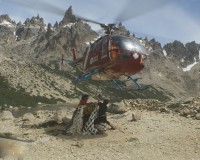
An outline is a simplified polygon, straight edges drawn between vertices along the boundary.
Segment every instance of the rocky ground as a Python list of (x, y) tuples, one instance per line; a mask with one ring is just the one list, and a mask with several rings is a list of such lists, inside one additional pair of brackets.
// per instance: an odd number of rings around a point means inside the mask
[[(12, 159), (11, 154), (18, 155), (22, 152), (24, 153), (24, 159), (29, 160), (41, 159), (42, 160), (53, 160), (57, 159), (64, 160), (68, 159), (73, 160), (81, 159), (84, 160), (91, 160), (95, 159), (104, 160), (115, 160), (119, 159), (130, 160), (136, 159), (145, 160), (170, 160), (200, 160), (200, 124), (198, 118), (198, 112), (195, 116), (180, 116), (181, 112), (174, 111), (169, 109), (172, 104), (166, 107), (166, 111), (161, 113), (161, 111), (164, 111), (163, 107), (158, 107), (160, 103), (154, 100), (150, 100), (146, 102), (140, 100), (128, 101), (110, 105), (109, 110), (108, 119), (118, 128), (115, 130), (108, 129), (103, 135), (87, 135), (68, 136), (63, 134), (63, 131), (71, 116), (75, 106), (71, 104), (57, 104), (57, 106), (48, 106), (48, 111), (46, 106), (40, 106), (31, 113), (27, 113), (16, 118), (12, 115), (10, 111), (3, 111), (1, 114), (0, 132), (1, 136), (28, 141), (30, 142), (21, 142), (13, 140), (1, 139), (0, 142), (0, 151), (1, 155), (9, 155), (6, 159)], [(194, 108), (198, 106), (198, 99), (194, 99), (187, 103), (192, 104), (195, 102)], [(65, 118), (65, 124), (58, 124), (62, 118)], [(152, 107), (147, 108), (147, 104)]]

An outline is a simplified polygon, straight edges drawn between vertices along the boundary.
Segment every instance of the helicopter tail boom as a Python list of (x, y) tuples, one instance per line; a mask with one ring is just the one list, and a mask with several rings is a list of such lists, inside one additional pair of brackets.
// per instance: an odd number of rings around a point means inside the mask
[(83, 57), (77, 58), (78, 56), (77, 57), (77, 52), (76, 48), (73, 48), (72, 50), (73, 56), (73, 60), (72, 64), (76, 66), (77, 65), (78, 65), (83, 62)]

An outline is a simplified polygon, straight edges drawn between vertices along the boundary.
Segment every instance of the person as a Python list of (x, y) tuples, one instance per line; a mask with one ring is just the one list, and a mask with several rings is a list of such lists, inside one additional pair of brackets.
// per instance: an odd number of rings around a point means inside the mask
[(100, 102), (98, 103), (99, 107), (98, 115), (94, 122), (95, 125), (100, 125), (98, 124), (104, 123), (108, 124), (111, 128), (111, 129), (115, 130), (113, 129), (117, 129), (107, 120), (106, 111), (107, 113), (107, 105), (109, 102), (109, 100), (108, 99), (104, 99), (103, 102)]
[(85, 94), (83, 95), (82, 96), (78, 105), (78, 106), (85, 105), (88, 103), (89, 95)]
[(83, 94), (81, 98), (77, 107), (73, 113), (72, 118), (67, 127), (65, 128), (67, 129), (71, 127), (73, 123), (75, 115), (76, 115), (78, 111), (78, 107), (81, 106), (83, 106), (91, 103), (88, 103), (89, 95), (85, 94)]

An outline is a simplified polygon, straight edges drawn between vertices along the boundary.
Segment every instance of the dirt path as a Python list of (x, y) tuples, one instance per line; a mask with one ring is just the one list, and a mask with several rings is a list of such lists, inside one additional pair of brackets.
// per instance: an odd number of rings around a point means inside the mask
[(43, 160), (105, 160), (155, 160), (200, 160), (200, 122), (196, 120), (188, 119), (176, 115), (166, 114), (162, 114), (154, 112), (148, 112), (144, 111), (141, 120), (137, 122), (130, 122), (131, 116), (131, 111), (123, 115), (113, 115), (109, 116), (109, 120), (115, 124), (120, 129), (114, 130), (108, 130), (105, 135), (71, 137), (60, 134), (55, 136), (52, 129), (51, 134), (40, 134), (44, 131), (40, 129), (35, 132), (38, 137), (37, 141), (28, 145), (29, 149), (25, 157), (26, 160), (34, 160), (38, 159)]

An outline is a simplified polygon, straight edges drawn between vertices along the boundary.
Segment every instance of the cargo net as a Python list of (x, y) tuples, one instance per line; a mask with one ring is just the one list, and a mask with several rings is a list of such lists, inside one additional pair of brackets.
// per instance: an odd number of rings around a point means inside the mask
[(72, 125), (69, 129), (67, 129), (66, 133), (68, 134), (77, 135), (75, 134), (91, 135), (95, 134), (99, 131), (94, 127), (94, 121), (97, 117), (98, 113), (98, 109), (99, 109), (98, 105), (96, 105), (95, 104), (94, 109), (90, 115), (90, 116), (87, 122), (84, 125), (83, 123), (84, 109), (88, 106), (78, 106), (76, 115), (74, 117)]

